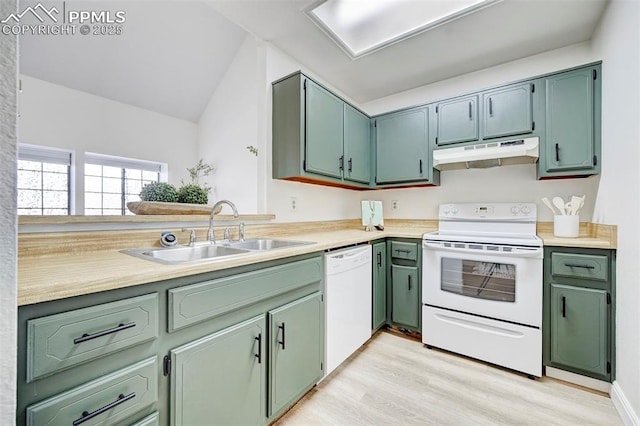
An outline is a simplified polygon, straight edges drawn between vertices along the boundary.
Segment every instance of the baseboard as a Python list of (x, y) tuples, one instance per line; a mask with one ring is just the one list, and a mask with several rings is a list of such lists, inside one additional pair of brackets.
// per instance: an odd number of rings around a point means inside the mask
[(602, 392), (609, 394), (611, 393), (611, 384), (607, 382), (589, 377), (577, 374), (563, 370), (548, 366), (545, 366), (545, 375), (557, 379)]
[(628, 426), (640, 426), (640, 419), (623, 392), (619, 385), (615, 380), (612, 386), (610, 395), (613, 403), (616, 409), (624, 424)]

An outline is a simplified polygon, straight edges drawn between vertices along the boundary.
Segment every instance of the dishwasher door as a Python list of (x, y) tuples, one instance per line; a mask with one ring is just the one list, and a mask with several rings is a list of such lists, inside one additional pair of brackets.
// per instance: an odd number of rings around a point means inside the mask
[(329, 374), (371, 337), (372, 293), (372, 245), (364, 245), (330, 252), (325, 254), (326, 279), (325, 284), (325, 315), (326, 323), (325, 334), (326, 342), (325, 346), (326, 356), (325, 376)]

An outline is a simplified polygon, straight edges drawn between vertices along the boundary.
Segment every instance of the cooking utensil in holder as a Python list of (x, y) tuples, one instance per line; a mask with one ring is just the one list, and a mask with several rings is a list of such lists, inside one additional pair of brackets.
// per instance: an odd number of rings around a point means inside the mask
[(559, 237), (569, 238), (573, 238), (578, 237), (579, 233), (579, 215), (554, 215), (554, 236)]

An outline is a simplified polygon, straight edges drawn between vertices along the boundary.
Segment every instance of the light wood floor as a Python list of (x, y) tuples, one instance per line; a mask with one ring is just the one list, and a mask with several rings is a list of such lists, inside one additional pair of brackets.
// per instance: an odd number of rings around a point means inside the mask
[(570, 386), (549, 378), (530, 380), (526, 376), (442, 351), (426, 349), (420, 342), (385, 331), (380, 333), (309, 393), (275, 424), (290, 425), (494, 425), (623, 425), (608, 396)]

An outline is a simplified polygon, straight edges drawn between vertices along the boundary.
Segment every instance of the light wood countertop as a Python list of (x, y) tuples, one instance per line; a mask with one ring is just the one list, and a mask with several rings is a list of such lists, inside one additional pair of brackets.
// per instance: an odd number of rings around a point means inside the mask
[(68, 252), (46, 255), (18, 257), (18, 306), (26, 305), (148, 283), (278, 259), (362, 243), (382, 238), (393, 237), (421, 238), (423, 233), (436, 230), (437, 225), (420, 227), (406, 226), (391, 226), (382, 231), (366, 232), (360, 229), (348, 229), (319, 232), (300, 232), (279, 237), (292, 240), (311, 241), (315, 243), (307, 245), (261, 252), (253, 252), (239, 255), (187, 264), (173, 265), (165, 265), (124, 254), (115, 249), (81, 252)]
[(606, 225), (582, 222), (580, 223), (579, 236), (575, 238), (569, 238), (555, 237), (553, 234), (553, 222), (539, 222), (537, 226), (537, 234), (542, 239), (545, 246), (555, 246), (584, 248), (617, 249), (617, 226), (613, 225)]
[[(165, 265), (121, 253), (119, 249), (150, 247), (157, 241), (157, 231), (132, 232), (124, 231), (106, 236), (98, 232), (84, 232), (49, 234), (28, 234), (20, 236), (18, 264), (18, 306), (26, 305), (132, 286), (263, 262), (352, 245), (389, 237), (421, 238), (424, 233), (437, 230), (437, 220), (388, 220), (384, 231), (365, 232), (356, 220), (284, 224), (247, 225), (247, 238), (266, 237), (314, 242), (307, 245), (261, 252), (255, 252), (181, 265)], [(538, 233), (545, 245), (616, 249), (616, 226), (581, 224), (581, 234), (579, 238), (553, 238), (553, 224), (540, 223), (538, 227)], [(198, 229), (199, 238), (204, 237), (205, 229)]]

